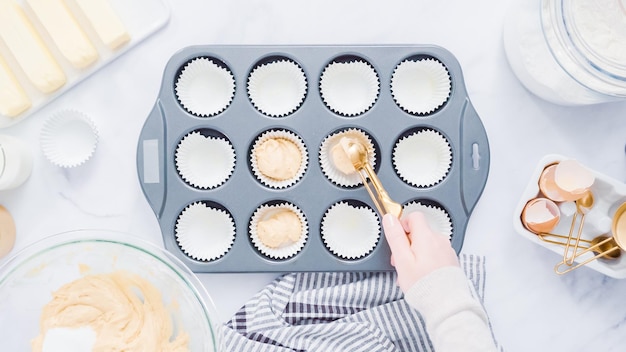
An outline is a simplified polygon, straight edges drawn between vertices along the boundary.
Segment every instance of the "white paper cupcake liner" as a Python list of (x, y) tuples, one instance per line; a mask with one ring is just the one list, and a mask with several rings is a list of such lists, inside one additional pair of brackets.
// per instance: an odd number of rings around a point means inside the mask
[[(251, 151), (250, 160), (253, 173), (260, 182), (269, 187), (277, 189), (286, 188), (291, 186), (301, 179), (305, 172), (308, 164), (308, 155), (305, 144), (300, 137), (290, 131), (282, 130), (270, 130), (265, 132), (256, 139)], [(292, 142), (297, 147), (301, 154), (301, 163), (290, 178), (282, 180), (276, 179), (263, 174), (259, 168), (257, 157), (257, 148), (270, 139), (282, 139)]]
[(180, 141), (176, 149), (175, 156), (176, 167), (179, 174), (187, 183), (194, 187), (202, 189), (211, 189), (217, 187), (226, 182), (233, 172), (235, 167), (235, 152), (232, 146), (228, 141), (221, 138), (211, 137), (207, 137), (196, 131), (188, 134)]
[(449, 239), (452, 239), (453, 230), (452, 223), (449, 214), (444, 210), (436, 206), (423, 204), (418, 201), (407, 203), (403, 208), (403, 218), (407, 217), (411, 212), (419, 211), (423, 213), (432, 231), (445, 236)]
[(326, 137), (322, 143), (320, 149), (320, 165), (323, 173), (330, 181), (340, 186), (347, 187), (354, 187), (362, 184), (361, 178), (356, 170), (351, 174), (346, 174), (336, 167), (333, 158), (333, 148), (337, 147), (340, 148), (339, 144), (341, 139), (345, 137), (355, 138), (365, 145), (368, 152), (370, 163), (374, 169), (376, 165), (376, 151), (373, 143), (369, 136), (364, 131), (352, 128), (346, 130), (334, 133)]
[(320, 79), (320, 94), (325, 104), (334, 112), (340, 115), (347, 116), (354, 116), (362, 114), (370, 109), (374, 104), (378, 97), (380, 86), (380, 82), (377, 73), (371, 65), (363, 61), (351, 61), (349, 62), (331, 62), (324, 70)]
[(375, 211), (367, 206), (353, 206), (343, 201), (335, 204), (328, 209), (322, 220), (321, 229), (322, 240), (327, 248), (338, 257), (351, 260), (361, 258), (371, 253), (378, 243), (380, 236), (380, 224)]
[(307, 90), (307, 81), (304, 72), (299, 65), (292, 61), (288, 60), (279, 60), (257, 66), (249, 75), (247, 86), (249, 98), (252, 104), (263, 114), (273, 117), (282, 117), (290, 114), (296, 111), (304, 101)]
[(92, 120), (83, 113), (73, 110), (65, 110), (57, 113), (44, 122), (40, 135), (40, 143), (42, 151), (46, 158), (52, 163), (60, 167), (67, 168), (75, 167), (84, 163), (91, 158), (95, 151), (99, 139), (97, 129)]
[(442, 63), (434, 59), (425, 59), (417, 61), (409, 60), (401, 62), (395, 69), (391, 79), (391, 93), (398, 106), (409, 113), (417, 115), (425, 115), (433, 112), (440, 107), (448, 100), (451, 90), (451, 79), (447, 69)]
[[(305, 217), (301, 210), (293, 204), (287, 203), (282, 203), (273, 205), (262, 205), (255, 211), (251, 219), (249, 228), (251, 241), (256, 248), (264, 255), (270, 258), (277, 259), (285, 259), (293, 257), (301, 251), (307, 241), (308, 235), (308, 225)], [(288, 243), (275, 248), (265, 245), (258, 235), (257, 229), (260, 221), (267, 220), (277, 213), (285, 210), (293, 212), (299, 219), (301, 226), (301, 233), (297, 241)]]
[(433, 130), (426, 129), (407, 136), (400, 139), (396, 144), (393, 151), (393, 164), (396, 171), (401, 178), (409, 184), (418, 187), (430, 187), (442, 181), (446, 176), (451, 166), (452, 160), (452, 154), (450, 145), (446, 139), (439, 133)]
[(215, 63), (210, 58), (196, 58), (189, 62), (182, 70), (177, 79), (175, 90), (177, 98), (185, 110), (194, 115), (202, 117), (210, 117), (218, 114), (224, 111), (231, 103), (235, 92), (235, 82), (233, 74), (227, 69)]
[(205, 261), (210, 261), (218, 259), (227, 253), (233, 245), (235, 238), (235, 224), (230, 214), (223, 210), (211, 207), (202, 202), (196, 202), (187, 206), (179, 216), (176, 223), (175, 232), (176, 239), (182, 251), (188, 256), (196, 260)]

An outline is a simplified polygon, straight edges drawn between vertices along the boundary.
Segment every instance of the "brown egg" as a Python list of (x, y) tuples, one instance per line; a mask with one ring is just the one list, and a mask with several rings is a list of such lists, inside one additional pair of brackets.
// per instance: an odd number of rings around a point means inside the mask
[(539, 187), (544, 196), (554, 201), (559, 202), (565, 201), (566, 197), (563, 193), (563, 191), (559, 188), (555, 182), (555, 171), (558, 164), (552, 164), (545, 168), (540, 176), (539, 181)]
[(590, 171), (575, 160), (563, 160), (561, 162), (547, 166), (543, 171), (539, 180), (539, 187), (542, 193), (548, 198), (556, 202), (575, 201), (580, 198), (588, 191), (595, 180), (595, 178)]
[(0, 206), (0, 258), (1, 258), (10, 252), (13, 247), (15, 243), (16, 231), (14, 221), (12, 217), (5, 207)]
[(536, 234), (543, 233), (548, 233), (554, 229), (560, 220), (560, 212), (558, 206), (552, 200), (545, 198), (535, 198), (527, 202), (522, 212), (521, 217), (523, 225), (530, 231)]
[(565, 197), (566, 201), (574, 201), (582, 197), (590, 188), (594, 184), (595, 178), (591, 171), (576, 161), (574, 160), (562, 160), (556, 167), (554, 173), (554, 181), (557, 187), (561, 190), (561, 194)]

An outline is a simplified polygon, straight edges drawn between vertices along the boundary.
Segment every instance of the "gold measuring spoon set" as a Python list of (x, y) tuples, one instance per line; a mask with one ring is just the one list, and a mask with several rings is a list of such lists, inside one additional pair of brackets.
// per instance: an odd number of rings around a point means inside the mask
[[(607, 260), (618, 259), (626, 248), (626, 202), (620, 205), (613, 216), (610, 235), (604, 233), (589, 240), (582, 237), (586, 217), (593, 207), (596, 200), (591, 190), (594, 179), (592, 173), (573, 160), (566, 160), (558, 163), (547, 165), (542, 172), (539, 181), (540, 194), (527, 202), (522, 211), (521, 218), (523, 226), (543, 241), (563, 247), (563, 260), (554, 266), (554, 271), (560, 275), (567, 273), (599, 258)], [(561, 212), (557, 203), (574, 202), (575, 208), (567, 235), (552, 233), (561, 219)], [(591, 251), (595, 255), (576, 264), (574, 260)]]

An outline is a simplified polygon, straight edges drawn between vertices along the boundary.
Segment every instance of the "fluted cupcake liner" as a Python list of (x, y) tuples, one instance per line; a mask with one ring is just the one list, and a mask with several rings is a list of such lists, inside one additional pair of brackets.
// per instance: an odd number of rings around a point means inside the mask
[(373, 67), (367, 62), (358, 60), (346, 62), (332, 62), (324, 68), (320, 80), (320, 93), (323, 100), (327, 107), (337, 114), (345, 116), (354, 116), (362, 114), (370, 109), (377, 100), (380, 88), (380, 82), (377, 74)]
[(400, 63), (395, 69), (392, 75), (391, 82), (391, 92), (394, 99), (398, 106), (409, 113), (416, 115), (426, 115), (433, 112), (444, 104), (449, 98), (451, 91), (451, 79), (448, 70), (439, 60), (430, 59), (412, 60), (406, 60)]
[(347, 187), (354, 187), (362, 184), (362, 179), (356, 171), (345, 173), (350, 169), (345, 166), (349, 161), (343, 158), (348, 158), (340, 144), (341, 139), (345, 137), (353, 138), (361, 142), (366, 148), (368, 152), (369, 160), (374, 169), (376, 165), (376, 151), (373, 143), (370, 137), (364, 131), (354, 128), (349, 129), (333, 133), (326, 137), (323, 141), (320, 148), (320, 165), (323, 173), (330, 181), (340, 186)]
[(393, 152), (393, 164), (397, 173), (404, 181), (413, 186), (418, 187), (430, 187), (442, 181), (447, 175), (452, 163), (452, 153), (450, 145), (444, 136), (438, 132), (430, 129), (425, 129), (401, 138), (394, 147)]
[[(252, 243), (263, 255), (273, 259), (286, 259), (294, 256), (300, 252), (306, 243), (308, 236), (308, 225), (305, 217), (301, 210), (291, 203), (284, 202), (279, 204), (269, 205), (263, 205), (256, 209), (250, 221), (249, 230)], [(300, 226), (299, 233), (286, 235), (287, 234), (281, 233), (284, 229), (278, 228), (276, 233), (268, 234), (273, 237), (269, 239), (263, 238), (263, 234), (259, 234), (259, 224), (264, 223), (269, 226), (269, 222), (275, 221), (270, 225), (275, 225), (282, 220), (278, 217), (282, 214), (289, 216), (295, 216)], [(281, 224), (277, 226), (285, 226), (285, 224)]]
[(230, 104), (234, 98), (235, 88), (235, 82), (233, 74), (226, 68), (216, 63), (211, 58), (200, 57), (192, 60), (185, 65), (177, 79), (175, 89), (177, 99), (185, 110), (194, 115), (201, 117), (209, 117), (214, 116), (224, 111)]
[(380, 223), (376, 212), (368, 206), (354, 206), (344, 201), (335, 204), (328, 209), (323, 217), (321, 225), (321, 234), (323, 242), (327, 249), (340, 258), (353, 260), (364, 257), (371, 253), (376, 246), (380, 238)]
[(96, 149), (99, 138), (97, 129), (94, 123), (88, 116), (81, 112), (73, 110), (64, 110), (58, 112), (45, 121), (40, 134), (40, 143), (42, 151), (46, 158), (52, 163), (60, 167), (67, 168), (75, 167), (83, 164), (92, 157)]
[(188, 256), (196, 260), (205, 261), (210, 261), (218, 259), (227, 253), (233, 245), (235, 238), (235, 224), (231, 215), (224, 210), (212, 207), (202, 202), (196, 202), (187, 206), (178, 217), (175, 228), (175, 236), (178, 244), (182, 251)]
[[(292, 132), (285, 130), (268, 130), (261, 134), (255, 141), (251, 149), (250, 160), (252, 171), (256, 178), (263, 184), (271, 188), (279, 189), (290, 187), (300, 180), (306, 171), (308, 163), (308, 153), (305, 145), (301, 138)], [(295, 165), (297, 162), (296, 153), (299, 153), (299, 164)], [(264, 159), (260, 159), (259, 155)], [(285, 163), (291, 161), (293, 163)]]
[(423, 204), (418, 201), (414, 201), (405, 205), (403, 209), (403, 218), (412, 212), (419, 211), (423, 213), (432, 231), (445, 236), (449, 239), (452, 239), (453, 230), (452, 223), (449, 215), (446, 211), (439, 207), (432, 205)]
[(296, 63), (290, 60), (279, 60), (259, 65), (253, 69), (248, 78), (247, 86), (249, 99), (256, 109), (267, 116), (276, 117), (282, 117), (290, 114), (296, 111), (304, 101), (307, 90), (307, 82), (305, 74), (301, 67)]
[(179, 143), (176, 149), (175, 156), (175, 160), (176, 168), (180, 176), (189, 184), (194, 187), (202, 189), (211, 189), (217, 187), (226, 182), (233, 172), (235, 167), (235, 152), (233, 146), (225, 139), (205, 136), (198, 132), (194, 131), (186, 135)]

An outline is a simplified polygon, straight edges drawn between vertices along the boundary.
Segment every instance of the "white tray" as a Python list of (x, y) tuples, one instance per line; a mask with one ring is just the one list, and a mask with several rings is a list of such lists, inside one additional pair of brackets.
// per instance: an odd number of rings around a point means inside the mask
[[(586, 216), (581, 238), (589, 240), (599, 235), (613, 236), (610, 229), (612, 219), (618, 207), (626, 201), (626, 184), (595, 171), (591, 170), (596, 179), (591, 187), (594, 198), (593, 206)], [(559, 255), (555, 257), (555, 265), (562, 260), (564, 250), (563, 246), (545, 242), (524, 227), (521, 220), (521, 213), (526, 203), (530, 200), (541, 195), (538, 184), (539, 177), (546, 166), (566, 159), (574, 159), (555, 154), (550, 154), (545, 156), (539, 161), (521, 198), (515, 210), (513, 221), (516, 232), (535, 243), (547, 248)], [(622, 252), (621, 257), (615, 260), (596, 259), (584, 265), (608, 276), (621, 279), (626, 277), (626, 253)], [(567, 207), (574, 209), (573, 204), (557, 203), (561, 211), (561, 218), (557, 226), (551, 233), (563, 235), (568, 235), (572, 219), (571, 211), (564, 211)], [(576, 258), (577, 264), (595, 256), (590, 251)], [(576, 220), (576, 226), (573, 236), (576, 236), (580, 217)], [(565, 270), (568, 266), (562, 265), (561, 270)], [(553, 270), (553, 266), (545, 269)]]
[(160, 0), (109, 0), (114, 9), (126, 27), (131, 37), (131, 41), (115, 51), (111, 50), (100, 41), (96, 34), (88, 25), (87, 19), (77, 9), (77, 5), (71, 0), (65, 0), (68, 6), (85, 32), (96, 48), (99, 54), (98, 62), (84, 69), (76, 69), (62, 56), (41, 24), (37, 21), (36, 17), (24, 0), (16, 0), (21, 5), (26, 15), (42, 38), (46, 45), (61, 67), (66, 75), (67, 81), (65, 85), (53, 93), (46, 94), (37, 90), (26, 77), (4, 43), (0, 39), (0, 54), (5, 60), (31, 100), (32, 105), (29, 109), (17, 116), (10, 117), (0, 114), (0, 128), (5, 128), (17, 123), (38, 110), (43, 106), (70, 89), (79, 82), (131, 49), (164, 26), (169, 21), (170, 13), (169, 8)]

